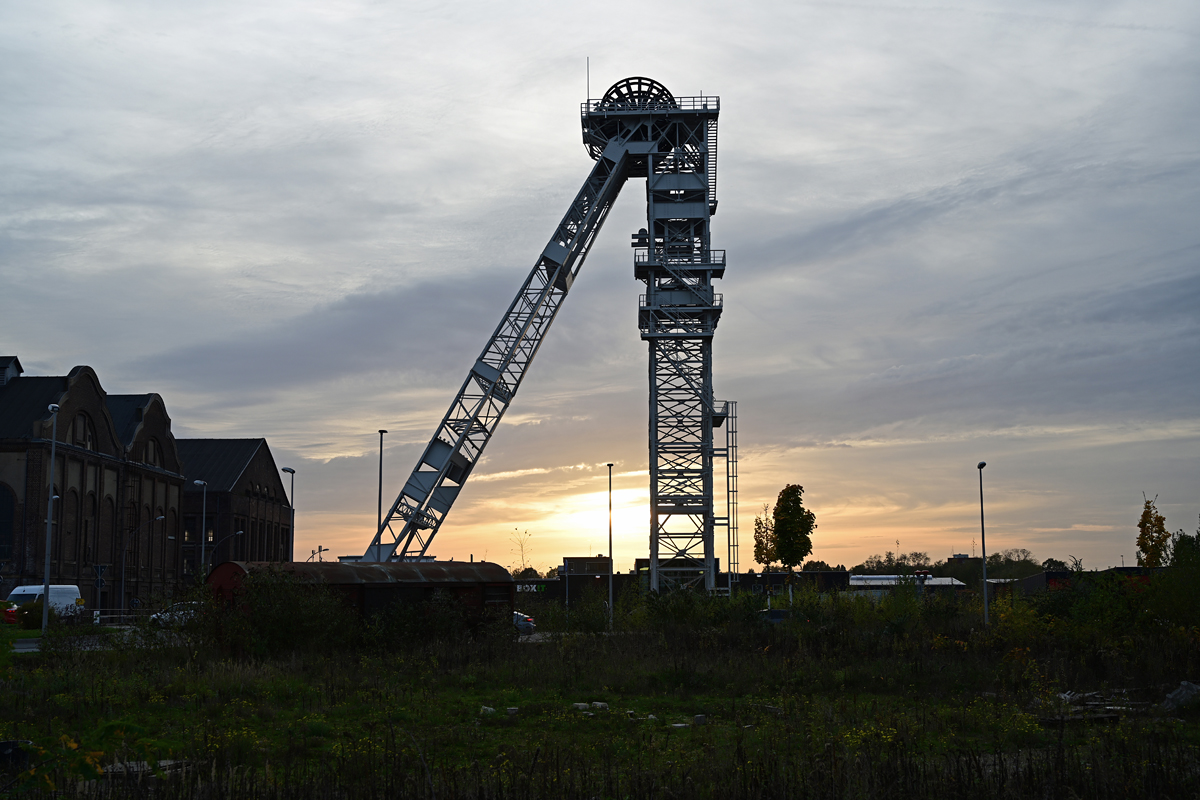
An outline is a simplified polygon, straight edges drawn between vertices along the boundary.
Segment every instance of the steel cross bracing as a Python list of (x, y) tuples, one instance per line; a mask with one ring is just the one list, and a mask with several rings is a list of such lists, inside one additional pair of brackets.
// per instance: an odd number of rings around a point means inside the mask
[[(582, 106), (583, 142), (597, 163), (476, 362), (362, 559), (372, 561), (423, 556), (516, 392), (626, 178), (648, 176), (648, 234), (638, 239), (637, 276), (648, 281), (640, 315), (643, 337), (651, 342), (652, 561), (661, 545), (671, 560), (654, 569), (655, 589), (698, 582), (713, 588), (712, 427), (724, 421), (724, 407), (713, 407), (711, 384), (711, 341), (722, 298), (712, 293), (711, 280), (724, 274), (724, 252), (708, 250), (708, 217), (715, 209), (715, 156), (718, 97), (676, 98), (655, 81), (635, 77), (615, 84), (601, 100), (590, 100)], [(696, 579), (697, 564), (708, 573)]]
[(627, 176), (629, 151), (618, 144), (601, 156), (474, 365), (418, 463), (384, 519), (362, 560), (385, 561), (396, 555), (404, 559), (423, 556), (508, 407), (604, 221)]
[[(634, 237), (636, 277), (646, 283), (647, 291), (639, 300), (639, 328), (649, 347), (650, 481), (650, 587), (657, 592), (692, 586), (716, 590), (715, 528), (722, 525), (736, 537), (732, 510), (718, 518), (714, 513), (714, 459), (729, 454), (729, 447), (714, 449), (713, 430), (728, 418), (728, 404), (714, 401), (712, 375), (712, 341), (722, 308), (722, 296), (713, 291), (713, 280), (724, 276), (725, 254), (710, 247), (710, 218), (716, 210), (716, 138), (719, 98), (701, 98), (675, 119), (669, 135), (659, 140), (660, 147), (646, 156), (647, 194), (647, 228)], [(726, 491), (727, 505), (736, 496)]]

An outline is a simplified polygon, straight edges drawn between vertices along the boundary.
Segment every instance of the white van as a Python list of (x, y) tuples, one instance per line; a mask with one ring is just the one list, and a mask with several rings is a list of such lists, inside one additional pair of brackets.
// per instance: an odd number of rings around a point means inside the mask
[[(78, 585), (57, 585), (51, 584), (49, 588), (50, 594), (50, 607), (60, 614), (73, 614), (78, 612), (84, 604)], [(13, 603), (19, 606), (25, 603), (42, 599), (43, 583), (33, 585), (24, 585), (15, 587), (8, 597), (8, 602)]]

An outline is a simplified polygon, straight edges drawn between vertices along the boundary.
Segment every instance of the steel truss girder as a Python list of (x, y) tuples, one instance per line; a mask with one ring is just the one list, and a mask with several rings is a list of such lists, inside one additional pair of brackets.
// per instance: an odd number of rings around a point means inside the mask
[(627, 140), (616, 139), (606, 147), (468, 375), (414, 470), (389, 510), (362, 559), (366, 561), (387, 561), (396, 553), (407, 559), (424, 555), (516, 393), (628, 175), (630, 155)]
[(662, 592), (695, 585), (712, 591), (715, 585), (713, 490), (713, 452), (712, 434), (714, 418), (711, 361), (711, 337), (646, 337), (650, 348), (651, 588)]

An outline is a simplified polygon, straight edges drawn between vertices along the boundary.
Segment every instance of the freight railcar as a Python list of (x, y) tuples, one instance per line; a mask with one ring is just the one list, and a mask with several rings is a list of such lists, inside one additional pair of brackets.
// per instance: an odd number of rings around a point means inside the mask
[(339, 596), (362, 617), (370, 616), (397, 602), (417, 604), (432, 598), (437, 591), (457, 598), (472, 619), (510, 616), (514, 608), (515, 582), (505, 567), (489, 562), (353, 562), (349, 563), (271, 562), (251, 562), (231, 561), (215, 566), (206, 582), (221, 596), (231, 601), (247, 575), (259, 571), (275, 569), (294, 576), (300, 581), (321, 584)]

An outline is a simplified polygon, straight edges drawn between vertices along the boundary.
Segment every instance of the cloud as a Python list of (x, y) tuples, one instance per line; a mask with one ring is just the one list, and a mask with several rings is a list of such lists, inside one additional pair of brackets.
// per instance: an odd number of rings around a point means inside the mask
[[(745, 508), (799, 479), (824, 517), (822, 546), (853, 564), (900, 531), (907, 550), (969, 546), (972, 469), (983, 449), (1005, 499), (997, 533), (1060, 557), (1065, 546), (1093, 561), (1123, 552), (1122, 525), (1142, 486), (1161, 492), (1173, 519), (1194, 518), (1195, 446), (1200, 390), (1200, 241), (1194, 232), (1199, 201), (1200, 11), (1186, 3), (987, 3), (964, 6), (802, 3), (613, 5), (600, 18), (582, 5), (547, 14), (540, 3), (425, 5), (285, 3), (141, 7), (101, 2), (0, 8), (5, 113), (0, 128), (0, 277), (5, 302), (0, 341), (43, 374), (91, 363), (109, 391), (161, 391), (179, 431), (192, 435), (265, 435), (307, 482), (299, 530), (355, 550), (374, 519), (377, 428), (387, 428), (385, 485), (394, 494), (591, 165), (578, 140), (585, 56), (591, 56), (593, 95), (626, 74), (654, 75), (678, 94), (722, 95), (715, 247), (728, 250), (724, 314), (714, 345), (715, 392), (740, 402)], [(444, 529), (442, 555), (482, 553), (500, 525), (543, 526), (567, 550), (613, 460), (631, 524), (626, 555), (646, 547), (646, 345), (639, 339), (627, 233), (644, 226), (643, 186), (627, 185), (512, 407)], [(690, 35), (663, 38), (684, 13)]]

